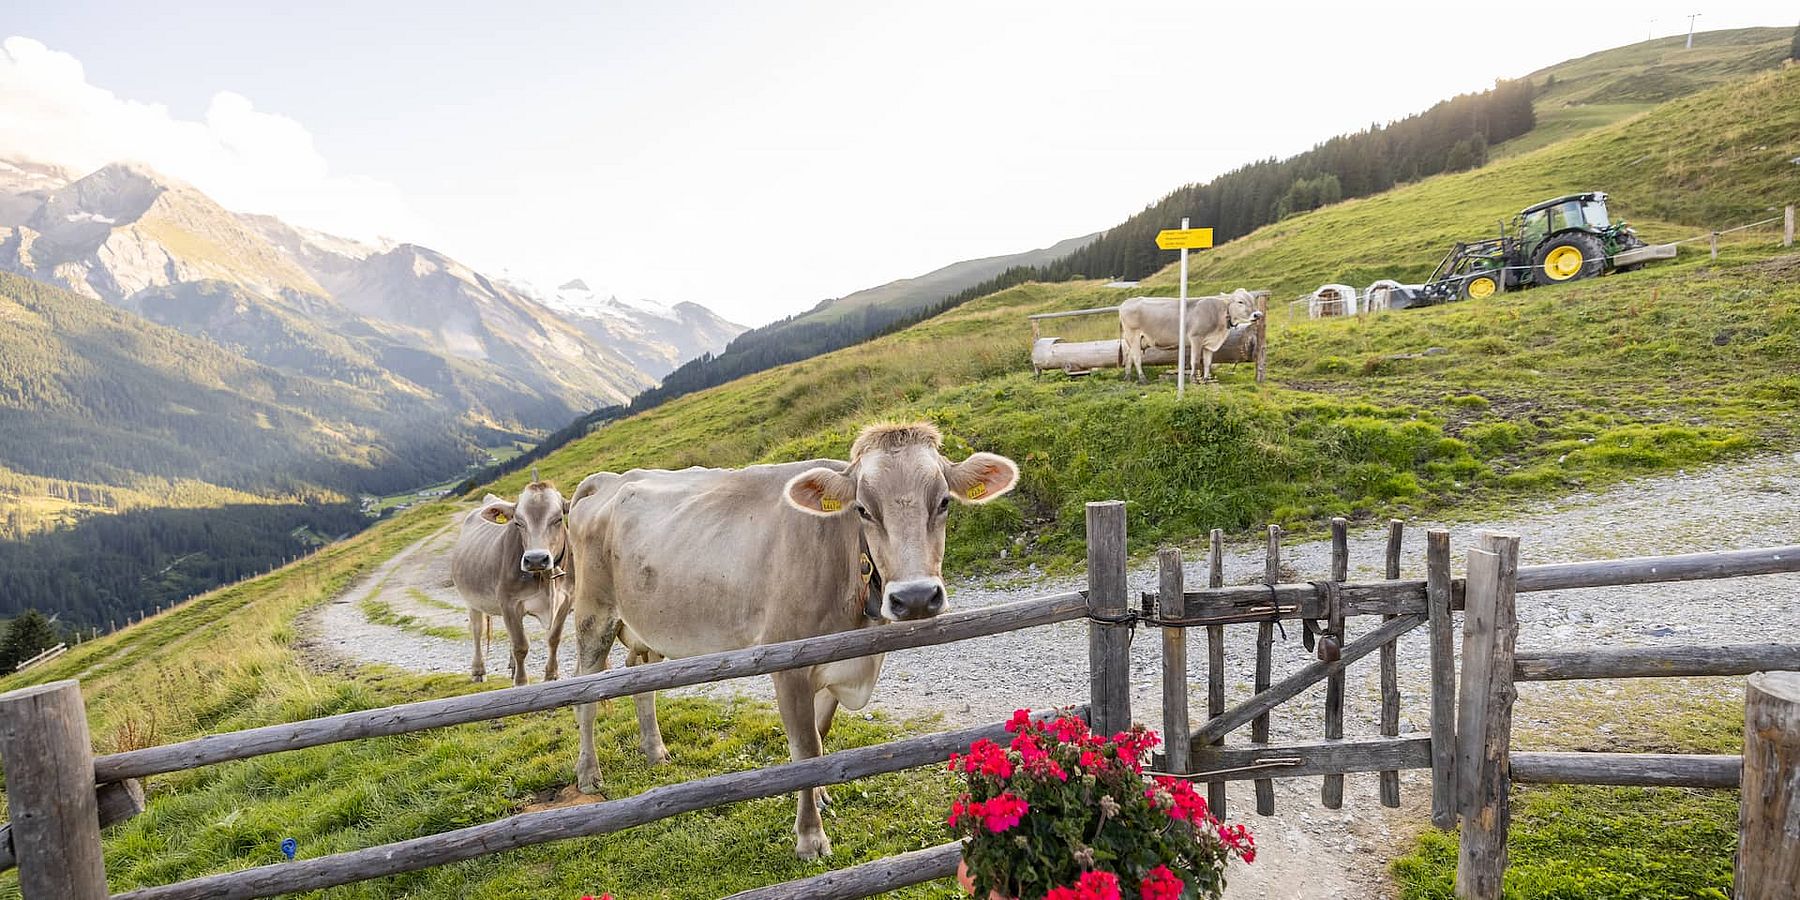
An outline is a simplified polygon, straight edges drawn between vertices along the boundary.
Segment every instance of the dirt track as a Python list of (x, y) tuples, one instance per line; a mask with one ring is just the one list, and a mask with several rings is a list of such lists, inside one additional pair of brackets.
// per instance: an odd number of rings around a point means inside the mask
[[(1601, 493), (1539, 504), (1505, 520), (1451, 525), (1457, 570), (1476, 527), (1499, 528), (1521, 534), (1524, 564), (1800, 543), (1800, 454), (1763, 457), (1699, 471), (1636, 481)], [(1377, 804), (1375, 775), (1349, 776), (1342, 810), (1319, 807), (1319, 778), (1277, 781), (1277, 817), (1255, 816), (1249, 781), (1232, 785), (1228, 815), (1251, 825), (1263, 849), (1256, 864), (1233, 872), (1229, 898), (1374, 898), (1390, 894), (1384, 861), (1406, 836), (1421, 827), (1421, 804), (1429, 800), (1428, 772), (1404, 773), (1401, 810), (1385, 810)], [(1800, 575), (1527, 594), (1519, 597), (1522, 648), (1547, 649), (1601, 645), (1724, 643), (1776, 640), (1800, 628)], [(950, 725), (999, 720), (1017, 706), (1047, 707), (1086, 700), (1086, 626), (1068, 624), (890, 655), (872, 708), (901, 718), (938, 714)], [(468, 639), (453, 640), (368, 622), (363, 607), (371, 598), (436, 627), (466, 629), (466, 617), (449, 585), (444, 555), (453, 536), (448, 529), (415, 545), (306, 621), (307, 647), (318, 662), (342, 665), (385, 663), (417, 671), (467, 672)], [(1425, 633), (1421, 628), (1398, 642), (1403, 734), (1428, 729)], [(1140, 635), (1133, 650), (1134, 714), (1141, 722), (1160, 722), (1159, 644), (1152, 632)], [(1376, 735), (1379, 694), (1373, 657), (1350, 669), (1345, 733), (1350, 737)], [(1273, 740), (1315, 740), (1321, 735), (1322, 688), (1314, 688), (1272, 716)], [(1009, 589), (970, 583), (952, 586), (953, 605), (975, 608), (1078, 586), (1068, 578)], [(1228, 703), (1249, 697), (1254, 655), (1254, 627), (1227, 629)], [(1554, 744), (1558, 725), (1540, 702), (1579, 687), (1526, 684), (1517, 728)], [(1351, 532), (1351, 579), (1380, 579), (1385, 527)], [(1320, 541), (1285, 547), (1284, 557), (1302, 579), (1327, 573), (1329, 548)], [(1261, 546), (1227, 547), (1226, 583), (1259, 580), (1263, 567)], [(1294, 627), (1276, 647), (1276, 679), (1309, 662)], [(1403, 574), (1422, 578), (1424, 522), (1408, 527)], [(766, 678), (709, 686), (705, 692), (768, 697)], [(1741, 679), (1688, 681), (1690, 691), (1741, 697)], [(1191, 677), (1202, 685), (1194, 694), (1204, 711), (1204, 640), (1190, 646)], [(529, 669), (537, 681), (543, 669), (542, 630), (528, 620), (534, 644)], [(1155, 588), (1154, 566), (1134, 568), (1132, 590)], [(1189, 551), (1189, 584), (1204, 584), (1203, 555)], [(505, 652), (489, 656), (490, 678), (505, 678)], [(572, 633), (562, 648), (564, 672), (574, 672)], [(1370, 624), (1352, 619), (1351, 638)]]

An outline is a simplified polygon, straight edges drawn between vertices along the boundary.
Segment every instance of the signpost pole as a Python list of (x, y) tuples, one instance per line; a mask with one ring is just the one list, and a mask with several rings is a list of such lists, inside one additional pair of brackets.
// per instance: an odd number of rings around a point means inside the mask
[[(1185, 320), (1188, 287), (1188, 249), (1185, 242), (1180, 251), (1180, 284), (1178, 306), (1178, 355), (1177, 362), (1178, 400), (1184, 396), (1185, 376), (1187, 361)], [(1181, 221), (1181, 229), (1185, 230), (1189, 229), (1189, 217), (1183, 217)]]

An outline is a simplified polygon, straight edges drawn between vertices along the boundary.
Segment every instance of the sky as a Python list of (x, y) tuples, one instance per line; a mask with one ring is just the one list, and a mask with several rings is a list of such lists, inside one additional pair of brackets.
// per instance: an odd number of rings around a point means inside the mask
[(628, 298), (702, 302), (741, 324), (758, 325), (834, 297), (965, 259), (1019, 252), (1109, 227), (1175, 189), (1263, 157), (1293, 155), (1333, 135), (1417, 113), (1438, 100), (1598, 50), (1685, 31), (1692, 12), (1701, 30), (1796, 23), (1793, 0), (1602, 4), (1518, 0), (1473, 18), (1435, 3), (969, 2), (661, 3), (251, 2), (60, 2), (15, 5), (0, 25), (0, 153), (84, 169), (133, 158), (194, 184), (228, 206), (362, 239), (378, 236), (426, 244), (477, 267), (551, 286), (573, 277)]

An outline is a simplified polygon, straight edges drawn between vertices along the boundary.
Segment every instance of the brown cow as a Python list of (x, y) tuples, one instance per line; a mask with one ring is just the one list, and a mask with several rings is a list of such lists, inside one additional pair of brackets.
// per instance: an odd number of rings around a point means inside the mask
[(527, 613), (548, 627), (548, 659), (545, 680), (558, 678), (558, 652), (562, 630), (569, 613), (568, 590), (562, 564), (569, 536), (564, 520), (568, 505), (553, 485), (535, 481), (525, 488), (516, 504), (489, 493), (480, 507), (467, 515), (450, 558), (452, 581), (468, 608), (470, 628), (475, 645), (471, 673), (476, 682), (485, 679), (484, 643), (490, 615), (501, 615), (511, 641), (511, 675), (516, 686), (526, 684), (525, 658), (529, 649), (522, 622)]
[[(1199, 371), (1202, 380), (1209, 380), (1213, 354), (1223, 345), (1231, 327), (1261, 317), (1262, 313), (1254, 308), (1254, 294), (1241, 288), (1230, 294), (1189, 299), (1186, 314), (1186, 344), (1190, 359), (1185, 361), (1189, 372)], [(1140, 383), (1144, 381), (1142, 361), (1145, 346), (1177, 350), (1180, 326), (1178, 298), (1131, 298), (1120, 305), (1121, 342), (1125, 357), (1125, 377), (1130, 377), (1134, 367)]]
[[(940, 433), (929, 424), (869, 426), (855, 440), (849, 461), (818, 460), (730, 469), (601, 473), (585, 479), (575, 494), (570, 521), (580, 673), (599, 672), (617, 633), (631, 651), (629, 662), (693, 656), (936, 616), (947, 603), (941, 570), (950, 502), (985, 503), (1009, 491), (1017, 480), (1017, 466), (1005, 457), (979, 452), (956, 464), (942, 456)], [(772, 674), (775, 693), (793, 760), (818, 757), (838, 704), (860, 710), (870, 698), (882, 664), (879, 655)], [(797, 855), (810, 859), (831, 853), (813, 790), (797, 795)], [(602, 785), (593, 743), (592, 704), (576, 709), (582, 743), (576, 768), (579, 788), (593, 794)], [(656, 718), (653, 693), (636, 697), (642, 749), (654, 763), (668, 758)]]

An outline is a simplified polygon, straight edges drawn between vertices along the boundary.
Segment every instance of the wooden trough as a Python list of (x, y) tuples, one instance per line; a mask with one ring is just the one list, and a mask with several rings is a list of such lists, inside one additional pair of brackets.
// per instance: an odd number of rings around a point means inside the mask
[[(1040, 322), (1047, 319), (1107, 315), (1117, 316), (1118, 306), (1029, 315), (1033, 332), (1031, 358), (1034, 374), (1056, 369), (1070, 375), (1085, 375), (1097, 369), (1124, 367), (1124, 354), (1121, 341), (1117, 338), (1087, 341), (1064, 341), (1060, 338), (1040, 336)], [(1255, 363), (1257, 382), (1264, 380), (1266, 368), (1266, 308), (1268, 291), (1255, 292), (1257, 310), (1265, 312), (1264, 317), (1231, 328), (1223, 345), (1213, 356), (1212, 363)], [(1173, 348), (1145, 348), (1143, 359), (1145, 365), (1170, 366), (1176, 363), (1177, 351)]]

